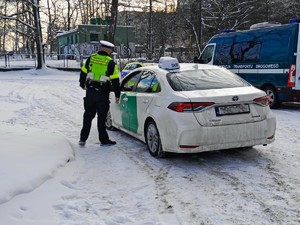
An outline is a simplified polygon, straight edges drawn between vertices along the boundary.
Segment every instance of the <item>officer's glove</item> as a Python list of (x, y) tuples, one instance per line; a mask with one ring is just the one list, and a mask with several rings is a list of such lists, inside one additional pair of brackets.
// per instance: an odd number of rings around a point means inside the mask
[(85, 83), (80, 83), (79, 86), (84, 90), (86, 90), (86, 86)]

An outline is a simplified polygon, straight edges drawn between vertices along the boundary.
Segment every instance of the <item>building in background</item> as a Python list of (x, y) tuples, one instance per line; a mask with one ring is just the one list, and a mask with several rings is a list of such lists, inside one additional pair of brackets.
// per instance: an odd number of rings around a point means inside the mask
[[(73, 29), (68, 31), (58, 32), (56, 36), (57, 42), (57, 50), (59, 58), (63, 58), (67, 57), (73, 59), (80, 57), (87, 57), (92, 53), (98, 51), (99, 45), (99, 40), (106, 40), (106, 38), (109, 26), (108, 25), (109, 21), (98, 18), (91, 19), (91, 24), (78, 25), (77, 29)], [(135, 26), (122, 26), (118, 25), (116, 28), (115, 39), (114, 43), (119, 57), (129, 57), (127, 58), (135, 57)]]

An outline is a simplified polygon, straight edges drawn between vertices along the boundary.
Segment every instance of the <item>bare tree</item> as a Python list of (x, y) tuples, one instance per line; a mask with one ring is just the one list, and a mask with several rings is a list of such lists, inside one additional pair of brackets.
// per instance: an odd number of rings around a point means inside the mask
[(110, 11), (111, 11), (111, 22), (109, 26), (108, 41), (114, 42), (115, 32), (117, 23), (118, 9), (118, 0), (112, 0), (112, 3)]
[[(0, 48), (0, 52), (6, 52), (5, 45), (6, 47), (6, 37), (8, 33), (8, 28), (7, 30), (8, 25), (7, 20), (0, 19)], [(4, 1), (2, 0), (1, 3), (0, 11), (0, 15), (6, 15), (8, 10), (7, 1), (5, 0)]]
[(285, 3), (286, 7), (287, 12), (288, 10), (289, 17), (294, 18), (300, 18), (300, 1), (298, 0), (286, 0), (284, 1), (286, 4)]
[[(55, 40), (56, 32), (62, 30), (69, 30), (74, 28), (79, 24), (89, 24), (92, 18), (110, 19), (105, 37), (108, 41), (114, 41), (117, 24), (128, 25), (134, 25), (136, 28), (136, 43), (143, 46), (149, 58), (153, 57), (156, 52), (158, 57), (164, 54), (166, 47), (170, 46), (174, 47), (185, 46), (191, 47), (200, 54), (202, 48), (211, 37), (222, 29), (247, 29), (254, 23), (269, 21), (270, 22), (275, 21), (283, 23), (287, 23), (289, 18), (299, 18), (300, 4), (299, 0), (251, 0), (247, 1), (243, 0), (92, 0), (45, 0), (45, 8), (40, 9), (40, 0), (0, 0), (0, 51), (5, 51), (6, 42), (10, 38), (14, 41), (15, 51), (21, 42), (26, 44), (26, 46), (30, 46), (27, 51), (36, 51), (38, 58), (38, 64), (37, 68), (43, 68), (42, 54), (43, 50), (42, 41), (42, 36), (40, 12), (45, 14), (43, 25), (47, 25), (46, 42), (52, 52), (56, 46)], [(120, 9), (127, 10), (124, 14)]]
[(58, 31), (65, 30), (75, 29), (75, 28), (78, 23), (78, 15), (79, 13), (78, 8), (78, 4), (75, 2), (71, 0), (67, 2), (64, 0), (46, 0), (46, 4), (45, 8), (40, 11), (45, 15), (44, 18), (46, 18), (43, 22), (43, 23), (47, 28), (46, 39), (47, 39), (46, 43), (51, 54), (56, 48), (56, 34)]
[(33, 29), (35, 34), (35, 39), (37, 55), (37, 65), (36, 69), (41, 69), (44, 67), (43, 50), (43, 39), (41, 25), (40, 13), (39, 2), (41, 0), (31, 0), (30, 4), (32, 4), (32, 8), (34, 21), (34, 25)]
[[(14, 2), (16, 2), (16, 11), (13, 13), (8, 15), (6, 14), (2, 14), (1, 13), (0, 18), (12, 21), (13, 19), (16, 23), (16, 29), (15, 27), (16, 36), (16, 41), (18, 41), (18, 38), (17, 33), (21, 33), (20, 32), (19, 26), (24, 26), (28, 29), (32, 30), (34, 33), (33, 39), (34, 39), (36, 47), (37, 59), (37, 64), (36, 69), (40, 69), (44, 67), (43, 54), (42, 32), (41, 28), (40, 9), (39, 0), (24, 0), (19, 2), (18, 0)], [(28, 23), (32, 21), (25, 21), (22, 19), (32, 17), (33, 24)], [(24, 7), (19, 8), (19, 3)], [(26, 32), (22, 34), (26, 35)]]

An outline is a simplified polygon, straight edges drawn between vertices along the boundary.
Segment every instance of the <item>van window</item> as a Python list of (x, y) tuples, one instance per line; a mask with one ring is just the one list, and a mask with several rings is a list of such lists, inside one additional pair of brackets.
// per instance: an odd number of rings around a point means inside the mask
[(201, 63), (207, 64), (208, 63), (212, 60), (214, 49), (215, 46), (213, 45), (208, 45), (204, 50), (199, 61)]
[(274, 28), (264, 29), (259, 29), (247, 32), (232, 33), (231, 36), (227, 35), (220, 35), (213, 40), (217, 43), (216, 48), (214, 55), (214, 65), (225, 65), (247, 63), (263, 63), (286, 62), (290, 57), (288, 49), (292, 49), (293, 41), (290, 40), (295, 36), (293, 35), (294, 29), (288, 29), (285, 27), (279, 27), (275, 29)]
[(215, 58), (214, 64), (218, 65), (222, 65), (231, 64), (233, 63), (231, 57), (229, 57), (230, 55), (230, 51), (232, 47), (232, 44), (224, 43), (220, 43), (222, 44), (217, 45), (216, 49)]
[(236, 43), (233, 44), (230, 50), (230, 53), (231, 63), (236, 63), (255, 62), (259, 60), (260, 49), (261, 47), (261, 42), (259, 41), (253, 41), (255, 40), (251, 41)]
[(254, 62), (259, 61), (259, 57), (261, 46), (261, 41), (250, 41), (252, 42), (243, 43), (242, 52), (242, 56), (241, 61), (246, 62)]
[(292, 38), (292, 31), (290, 30), (275, 30), (277, 31), (272, 31), (265, 34), (264, 37), (264, 41), (262, 45), (261, 56), (263, 61), (266, 62), (285, 62), (288, 57), (288, 52), (290, 52), (286, 50), (290, 48), (289, 43), (291, 43), (290, 38), (291, 36)]

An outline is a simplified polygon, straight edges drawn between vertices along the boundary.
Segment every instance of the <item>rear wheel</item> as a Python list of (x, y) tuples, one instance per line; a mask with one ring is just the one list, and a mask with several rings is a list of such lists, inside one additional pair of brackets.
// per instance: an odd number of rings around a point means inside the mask
[(281, 103), (279, 100), (277, 91), (275, 89), (273, 86), (267, 86), (263, 89), (269, 97), (270, 99), (270, 108), (275, 109), (279, 107)]
[(150, 121), (147, 125), (145, 135), (147, 145), (150, 155), (157, 158), (160, 158), (165, 156), (165, 152), (162, 150), (162, 146), (158, 130), (154, 121)]

